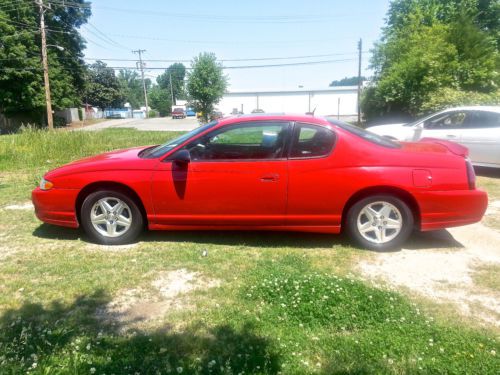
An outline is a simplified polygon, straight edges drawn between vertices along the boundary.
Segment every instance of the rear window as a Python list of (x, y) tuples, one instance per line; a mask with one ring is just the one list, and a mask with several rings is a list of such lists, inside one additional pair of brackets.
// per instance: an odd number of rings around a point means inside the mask
[(327, 121), (334, 125), (339, 127), (353, 134), (370, 142), (384, 147), (391, 148), (400, 148), (401, 146), (399, 142), (378, 135), (369, 131), (347, 123), (331, 118), (327, 118)]

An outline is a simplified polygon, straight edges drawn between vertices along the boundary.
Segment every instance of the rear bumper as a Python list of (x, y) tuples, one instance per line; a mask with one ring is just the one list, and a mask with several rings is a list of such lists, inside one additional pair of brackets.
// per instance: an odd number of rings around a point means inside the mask
[(420, 223), (420, 230), (426, 231), (471, 224), (481, 220), (487, 208), (488, 198), (486, 192), (480, 189), (475, 190), (453, 191), (428, 191), (415, 194), (415, 196), (420, 205), (421, 218)]
[(35, 209), (35, 213), (38, 219), (46, 223), (67, 227), (76, 228), (79, 226), (75, 209), (76, 200), (79, 190), (69, 189), (58, 189), (54, 188), (46, 191), (37, 188), (32, 191), (32, 199)]

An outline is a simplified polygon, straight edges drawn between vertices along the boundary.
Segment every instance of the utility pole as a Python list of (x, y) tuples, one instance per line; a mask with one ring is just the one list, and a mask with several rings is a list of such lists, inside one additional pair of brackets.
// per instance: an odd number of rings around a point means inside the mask
[(44, 79), (44, 84), (46, 101), (47, 119), (48, 130), (53, 130), (53, 120), (51, 100), (50, 89), (49, 76), (47, 54), (46, 36), (44, 15), (45, 9), (45, 5), (43, 4), (43, 0), (34, 0), (39, 5), (40, 19), (40, 23), (42, 50), (41, 48), (42, 55), (42, 59)]
[(146, 111), (146, 118), (150, 117), (149, 116), (148, 109), (148, 103), (146, 86), (144, 76), (144, 64), (142, 61), (142, 53), (146, 52), (146, 50), (142, 50), (140, 49), (138, 50), (133, 50), (132, 53), (137, 53), (139, 56), (139, 62), (138, 64), (141, 71), (141, 73), (143, 88), (145, 101)]
[(359, 58), (358, 65), (358, 82), (357, 103), (357, 112), (358, 118), (357, 122), (359, 127), (361, 124), (361, 115), (360, 104), (361, 86), (362, 84), (361, 79), (361, 75), (362, 55), (362, 40), (361, 37), (358, 43)]
[(170, 86), (171, 96), (171, 100), (172, 106), (174, 106), (177, 104), (174, 101), (173, 89), (172, 82), (171, 72), (169, 72)]

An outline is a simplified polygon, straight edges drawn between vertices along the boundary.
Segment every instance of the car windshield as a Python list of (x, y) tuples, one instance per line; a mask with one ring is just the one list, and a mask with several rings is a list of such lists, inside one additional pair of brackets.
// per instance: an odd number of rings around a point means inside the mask
[(218, 121), (212, 121), (200, 127), (194, 129), (189, 132), (182, 135), (164, 144), (145, 150), (141, 157), (146, 158), (155, 158), (160, 157), (169, 151), (193, 137), (213, 127), (218, 124)]
[(400, 148), (401, 146), (398, 142), (378, 135), (369, 131), (347, 123), (337, 120), (330, 118), (326, 119), (333, 125), (339, 126), (343, 129), (364, 139), (368, 141), (384, 147), (391, 148)]
[(414, 121), (405, 124), (402, 126), (409, 127), (410, 127), (418, 124), (424, 121), (437, 114), (438, 113), (434, 113), (425, 117), (420, 118)]

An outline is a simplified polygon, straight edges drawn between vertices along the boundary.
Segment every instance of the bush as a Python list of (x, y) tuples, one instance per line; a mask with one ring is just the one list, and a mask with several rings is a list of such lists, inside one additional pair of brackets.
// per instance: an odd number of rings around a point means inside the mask
[(500, 90), (490, 93), (484, 93), (473, 91), (466, 91), (449, 88), (444, 88), (431, 93), (423, 103), (420, 109), (420, 115), (435, 112), (449, 107), (467, 105), (500, 105)]

